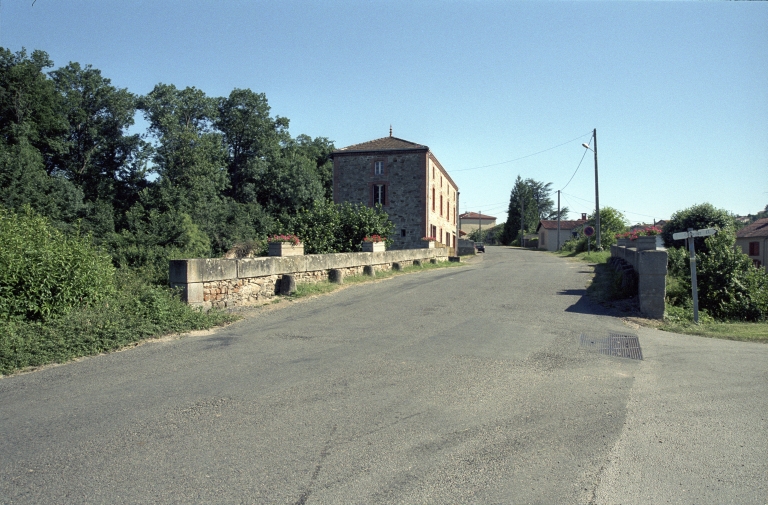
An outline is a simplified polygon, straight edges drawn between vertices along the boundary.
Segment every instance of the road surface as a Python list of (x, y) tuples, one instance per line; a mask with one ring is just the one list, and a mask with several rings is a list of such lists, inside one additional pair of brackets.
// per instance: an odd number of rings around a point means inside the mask
[[(297, 504), (534, 503), (633, 504), (768, 503), (768, 346), (686, 336), (633, 327), (590, 302), (584, 295), (591, 269), (583, 264), (532, 251), (488, 246), (488, 252), (466, 266), (405, 275), (294, 303), (286, 302), (213, 333), (163, 341), (0, 380), (0, 503), (234, 503)], [(644, 360), (602, 356), (580, 346), (580, 336), (603, 339), (611, 332), (638, 335)]]

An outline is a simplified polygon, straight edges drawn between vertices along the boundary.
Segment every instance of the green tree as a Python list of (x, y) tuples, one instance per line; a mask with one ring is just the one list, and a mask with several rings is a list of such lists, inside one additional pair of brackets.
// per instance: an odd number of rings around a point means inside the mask
[[(558, 213), (551, 196), (551, 183), (545, 183), (528, 178), (524, 180), (518, 175), (511, 193), (507, 219), (499, 239), (504, 245), (519, 240), (521, 225), (524, 221), (524, 232), (528, 233), (535, 230), (540, 220), (557, 219)], [(561, 220), (567, 216), (568, 211), (567, 207), (560, 210)], [(525, 216), (521, 218), (524, 207)]]
[[(709, 228), (725, 229), (728, 228), (734, 229), (735, 225), (733, 215), (723, 209), (718, 209), (709, 203), (705, 203), (692, 206), (683, 210), (675, 212), (670, 219), (663, 226), (662, 236), (667, 247), (678, 246), (682, 243), (673, 239), (672, 235), (677, 232), (686, 231), (690, 228), (694, 230)], [(708, 248), (704, 238), (694, 238), (696, 251), (706, 252)]]

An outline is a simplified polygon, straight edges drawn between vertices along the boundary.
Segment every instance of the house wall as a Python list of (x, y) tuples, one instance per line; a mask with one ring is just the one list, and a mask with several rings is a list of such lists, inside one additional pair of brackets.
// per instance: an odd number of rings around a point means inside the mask
[[(557, 230), (549, 230), (542, 228), (539, 232), (539, 249), (545, 249), (549, 251), (557, 251)], [(572, 239), (571, 230), (560, 229), (560, 248), (567, 240)]]
[[(768, 238), (764, 237), (753, 237), (751, 238), (736, 238), (736, 246), (740, 247), (743, 253), (749, 256), (750, 259), (760, 261), (760, 267), (764, 269), (768, 273)], [(759, 242), (759, 255), (749, 255), (749, 242)]]
[[(391, 238), (393, 242), (392, 249), (418, 248), (423, 245), (421, 238), (426, 235), (425, 211), (427, 204), (426, 167), (426, 150), (420, 151), (387, 151), (345, 154), (335, 154), (334, 159), (334, 202), (362, 203), (369, 206), (373, 206), (373, 184), (383, 184), (387, 187), (384, 209), (395, 226)], [(384, 175), (374, 175), (374, 163), (377, 159), (384, 161)]]
[[(428, 157), (428, 169), (427, 174), (429, 182), (428, 187), (428, 205), (427, 209), (428, 223), (426, 234), (431, 235), (431, 227), (434, 226), (437, 232), (435, 236), (438, 241), (452, 248), (456, 248), (458, 215), (457, 202), (457, 189), (435, 157), (430, 153)], [(434, 193), (434, 202), (432, 196)]]
[(461, 218), (461, 227), (460, 229), (466, 233), (470, 233), (475, 230), (479, 228), (481, 223), (483, 229), (488, 229), (496, 226), (496, 219), (473, 219)]

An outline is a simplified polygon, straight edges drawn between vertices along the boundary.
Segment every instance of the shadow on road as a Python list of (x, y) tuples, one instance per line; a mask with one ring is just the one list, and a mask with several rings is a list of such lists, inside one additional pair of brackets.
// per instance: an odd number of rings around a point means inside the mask
[(613, 308), (605, 306), (592, 299), (587, 293), (587, 289), (568, 289), (564, 290), (558, 291), (557, 295), (580, 296), (577, 302), (565, 309), (565, 312), (570, 312), (597, 315), (620, 315), (618, 311)]

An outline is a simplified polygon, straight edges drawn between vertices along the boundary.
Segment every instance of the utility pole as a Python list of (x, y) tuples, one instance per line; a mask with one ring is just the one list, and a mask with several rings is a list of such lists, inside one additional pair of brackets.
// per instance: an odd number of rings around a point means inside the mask
[(478, 211), (479, 235), (478, 233), (478, 236), (479, 242), (483, 242), (482, 237), (482, 226), (481, 215), (482, 217), (481, 211)]
[(596, 210), (595, 214), (596, 236), (596, 250), (601, 250), (601, 236), (600, 215), (599, 196), (598, 173), (598, 161), (597, 142), (596, 127), (593, 131), (594, 148), (592, 148), (587, 144), (583, 142), (582, 146), (594, 152), (595, 177)]
[(524, 200), (525, 199), (521, 198), (521, 224), (520, 243), (520, 247), (524, 247)]
[(557, 247), (556, 251), (560, 249), (560, 218), (561, 220), (560, 211), (560, 190), (557, 191), (558, 195), (558, 199), (557, 218)]
[(598, 159), (597, 142), (596, 127), (593, 131), (594, 147), (595, 182), (596, 204), (596, 250), (601, 250), (601, 228), (600, 211), (599, 198), (598, 175)]

